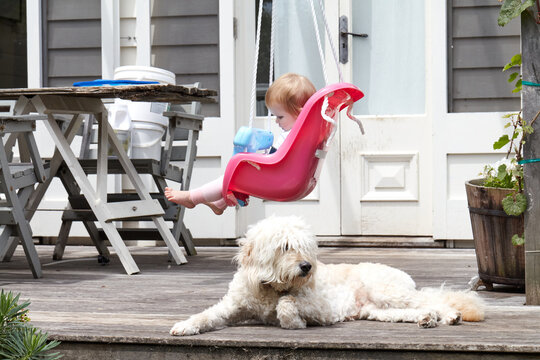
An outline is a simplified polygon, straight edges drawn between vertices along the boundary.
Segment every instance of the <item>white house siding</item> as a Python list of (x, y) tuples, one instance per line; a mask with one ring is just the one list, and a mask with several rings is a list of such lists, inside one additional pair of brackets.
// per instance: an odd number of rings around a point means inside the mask
[[(248, 70), (234, 73), (234, 65), (229, 67), (235, 48), (232, 38), (232, 17), (239, 14), (228, 14), (230, 42), (225, 49), (220, 47), (220, 38), (224, 29), (220, 23), (220, 6), (231, 8), (228, 1), (210, 0), (155, 0), (151, 2), (152, 52), (152, 65), (173, 71), (178, 84), (199, 81), (204, 87), (218, 90), (222, 96), (229, 93), (230, 104), (217, 103), (203, 106), (203, 114), (207, 117), (199, 143), (198, 155), (192, 179), (192, 186), (197, 186), (221, 174), (231, 153), (231, 140), (239, 120), (233, 115), (242, 113), (241, 109), (234, 110), (234, 106), (247, 106), (248, 101), (235, 99), (249, 93), (248, 89), (235, 87), (235, 80), (239, 84), (248, 84), (245, 78), (250, 76)], [(448, 109), (441, 110), (441, 118), (452, 120), (471, 112), (487, 112), (513, 110), (519, 108), (519, 97), (510, 92), (511, 86), (506, 83), (507, 74), (501, 72), (501, 68), (519, 49), (519, 23), (515, 21), (501, 29), (495, 21), (500, 4), (497, 0), (448, 0), (447, 46), (448, 64)], [(43, 86), (69, 85), (75, 81), (101, 78), (101, 0), (43, 0), (44, 21), (43, 26)], [(238, 219), (235, 210), (228, 210), (224, 216), (218, 218), (203, 206), (187, 212), (186, 221), (195, 238), (229, 238), (238, 235)], [(120, 0), (121, 65), (135, 65), (135, 0)], [(60, 225), (60, 212), (46, 212), (37, 215), (32, 224), (35, 236), (56, 236)], [(57, 182), (51, 188), (43, 204), (43, 208), (61, 208), (67, 203), (61, 185)], [(253, 38), (253, 27), (237, 22), (238, 37)], [(45, 156), (51, 156), (53, 148), (44, 134), (42, 152)], [(73, 235), (84, 235), (83, 227), (75, 227)], [(442, 202), (434, 198), (434, 217), (438, 218), (437, 202)], [(241, 62), (250, 56), (237, 57), (234, 61)], [(234, 81), (219, 82), (226, 76)], [(236, 2), (236, 12), (243, 4)], [(223, 54), (231, 55), (229, 59), (223, 59)], [(446, 238), (445, 232), (441, 230), (442, 238)], [(479, 151), (484, 155), (489, 149)], [(224, 60), (227, 65), (223, 74)], [(229, 111), (223, 113), (225, 106)]]
[(520, 21), (513, 21), (504, 27), (498, 26), (496, 21), (501, 4), (496, 0), (450, 0), (448, 27), (449, 70), (449, 112), (487, 112), (516, 110), (520, 108), (520, 96), (511, 92), (513, 86), (507, 83), (508, 74), (501, 71), (504, 65), (509, 62), (512, 56), (520, 52)]

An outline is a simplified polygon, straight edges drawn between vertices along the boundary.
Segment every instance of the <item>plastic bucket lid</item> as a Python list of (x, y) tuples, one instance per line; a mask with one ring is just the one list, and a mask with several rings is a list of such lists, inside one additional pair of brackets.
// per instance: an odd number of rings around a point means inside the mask
[(168, 84), (175, 85), (176, 81), (176, 77), (174, 73), (170, 71), (163, 69), (154, 67), (144, 66), (122, 66), (115, 69), (114, 76), (114, 80), (128, 80), (151, 81), (157, 81), (163, 84)]

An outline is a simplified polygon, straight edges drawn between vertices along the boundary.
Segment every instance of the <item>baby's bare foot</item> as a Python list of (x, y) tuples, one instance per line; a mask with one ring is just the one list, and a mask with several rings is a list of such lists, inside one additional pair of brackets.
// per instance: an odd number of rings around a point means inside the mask
[(189, 191), (174, 190), (168, 187), (166, 187), (164, 193), (166, 198), (170, 201), (175, 203), (186, 207), (187, 208), (191, 208), (195, 207), (195, 205), (192, 200), (191, 200), (189, 195)]

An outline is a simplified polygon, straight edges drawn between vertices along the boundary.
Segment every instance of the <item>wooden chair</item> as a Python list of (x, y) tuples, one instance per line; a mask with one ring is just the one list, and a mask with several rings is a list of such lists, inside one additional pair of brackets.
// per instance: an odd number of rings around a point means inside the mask
[[(181, 241), (188, 255), (197, 255), (193, 242), (192, 235), (183, 222), (185, 208), (168, 201), (163, 194), (168, 180), (179, 184), (179, 189), (188, 190), (197, 149), (197, 142), (204, 118), (200, 113), (200, 103), (195, 102), (184, 106), (176, 105), (171, 108), (175, 111), (168, 111), (163, 114), (170, 120), (162, 142), (161, 159), (131, 159), (138, 173), (151, 175), (157, 187), (157, 192), (150, 194), (160, 202), (165, 212), (164, 220), (172, 222), (172, 235), (177, 242)], [(70, 172), (64, 166), (57, 174), (62, 182), (68, 194), (69, 208), (64, 211), (62, 217), (62, 224), (52, 259), (58, 260), (62, 259), (71, 226), (73, 221), (82, 221), (100, 254), (99, 262), (108, 262), (108, 252), (102, 241), (107, 239), (105, 233), (94, 224), (95, 218), (86, 200), (75, 183)], [(96, 174), (97, 162), (92, 156), (92, 146), (97, 140), (97, 135), (93, 126), (93, 119), (88, 119), (83, 126), (80, 162), (86, 174)], [(159, 232), (154, 228), (125, 227), (117, 229), (123, 240), (156, 240), (161, 239)], [(108, 202), (116, 202), (138, 199), (138, 195), (130, 193), (109, 193)], [(118, 159), (110, 157), (108, 161), (109, 174), (124, 174)], [(149, 218), (133, 218), (132, 221), (145, 221)]]
[[(28, 263), (35, 278), (41, 277), (41, 265), (33, 242), (31, 228), (25, 212), (25, 207), (34, 189), (34, 185), (46, 181), (49, 175), (48, 168), (44, 165), (39, 153), (33, 133), (36, 128), (36, 120), (44, 118), (40, 116), (25, 115), (21, 116), (7, 115), (0, 115), (0, 135), (4, 144), (0, 148), (0, 192), (3, 196), (0, 202), (0, 223), (3, 227), (0, 237), (0, 260), (8, 262), (18, 242), (13, 236), (18, 236), (23, 246)], [(13, 149), (17, 142), (19, 149), (19, 161), (13, 161)]]

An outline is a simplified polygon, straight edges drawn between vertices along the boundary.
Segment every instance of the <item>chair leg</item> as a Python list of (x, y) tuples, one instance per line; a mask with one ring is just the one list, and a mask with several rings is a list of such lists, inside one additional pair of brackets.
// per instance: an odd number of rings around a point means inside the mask
[(4, 147), (0, 145), (0, 171), (3, 183), (5, 187), (5, 195), (7, 204), (11, 207), (13, 217), (15, 224), (10, 226), (15, 227), (22, 242), (26, 257), (34, 278), (40, 278), (42, 275), (40, 261), (35, 247), (33, 243), (32, 234), (29, 223), (25, 216), (22, 204), (13, 184), (13, 180), (9, 169), (9, 165)]
[(11, 236), (12, 232), (12, 226), (4, 226), (4, 227), (0, 236), (0, 262), (9, 262), (11, 259), (15, 250), (19, 243), (17, 238)]
[(61, 226), (57, 239), (54, 250), (53, 255), (53, 260), (62, 260), (65, 248), (68, 238), (70, 230), (72, 225), (72, 221), (67, 220), (63, 220)]
[(191, 234), (185, 225), (183, 221), (185, 211), (185, 207), (180, 207), (178, 220), (174, 221), (173, 229), (172, 230), (173, 236), (177, 242), (181, 241), (185, 249), (188, 256), (193, 256), (198, 254), (193, 243), (193, 239)]
[[(104, 241), (100, 236), (97, 227), (94, 222), (88, 221), (82, 221), (91, 239), (99, 254), (107, 258), (111, 255)], [(60, 179), (65, 189), (68, 194), (68, 198), (80, 194), (80, 189), (77, 185), (73, 176), (69, 170), (63, 165), (57, 175)], [(63, 221), (59, 234), (57, 243), (53, 257), (54, 260), (59, 260), (63, 257), (64, 249), (67, 244), (69, 232), (71, 228), (71, 224), (67, 225), (67, 221)]]
[(107, 247), (105, 241), (101, 237), (98, 229), (94, 222), (90, 221), (84, 221), (83, 224), (89, 234), (91, 239), (99, 254), (107, 260), (110, 256), (110, 253)]

